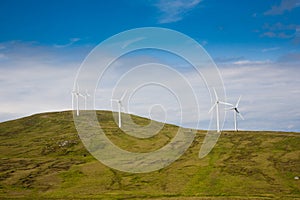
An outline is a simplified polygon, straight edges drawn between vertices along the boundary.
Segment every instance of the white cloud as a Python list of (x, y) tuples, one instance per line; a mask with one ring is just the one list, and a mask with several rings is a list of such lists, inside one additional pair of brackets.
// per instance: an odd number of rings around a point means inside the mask
[(265, 23), (263, 26), (263, 29), (272, 31), (276, 31), (291, 30), (295, 30), (298, 26), (299, 28), (299, 25), (293, 24), (284, 24), (280, 22), (278, 22), (274, 24)]
[(0, 98), (1, 106), (1, 111), (4, 113), (12, 113), (23, 116), (34, 113), (66, 109), (70, 109), (70, 94), (75, 74), (76, 68), (70, 68), (71, 63), (69, 64), (64, 63), (56, 68), (53, 66), (49, 66), (38, 63), (34, 66), (29, 63), (24, 63), (17, 67), (9, 68), (5, 67), (0, 69), (1, 77), (0, 75), (1, 85), (0, 93), (2, 94)]
[(201, 1), (202, 0), (159, 0), (155, 5), (156, 9), (157, 7), (161, 13), (161, 15), (159, 19), (159, 23), (163, 24), (164, 23), (170, 23), (179, 21), (183, 19), (184, 15), (196, 7)]
[[(3, 45), (12, 51), (6, 55), (8, 59), (0, 60), (0, 111), (0, 121), (11, 119), (41, 112), (71, 109), (71, 91), (77, 70), (87, 51), (86, 49), (80, 53), (72, 51), (62, 53), (60, 49), (43, 47), (30, 44), (13, 43)], [(300, 81), (298, 77), (300, 70), (296, 62), (271, 62), (267, 60), (259, 61), (244, 60), (237, 61), (228, 61), (219, 63), (219, 68), (223, 78), (229, 103), (235, 103), (241, 94), (240, 110), (245, 117), (245, 121), (240, 121), (239, 128), (253, 130), (287, 130), (300, 131), (300, 105), (294, 103), (300, 100)], [(167, 119), (172, 123), (178, 123), (179, 118), (176, 99), (169, 93), (165, 94), (162, 88), (146, 87), (132, 99), (130, 110), (139, 115), (148, 116), (148, 111), (151, 105), (158, 103), (164, 105), (168, 112)], [(113, 93), (114, 84), (127, 68), (120, 70), (126, 61), (128, 66), (134, 66), (144, 62), (158, 61), (144, 56), (139, 59), (135, 57), (132, 61), (124, 60), (120, 63), (116, 63), (115, 68), (107, 73), (105, 86), (96, 91), (96, 102), (97, 108), (110, 110), (112, 105), (110, 100)], [(201, 116), (200, 128), (207, 129), (211, 116), (207, 113), (212, 103), (205, 85), (200, 77), (191, 72), (185, 72), (186, 78), (195, 86), (194, 90), (197, 97)], [(187, 91), (182, 88), (183, 84), (176, 77), (162, 73), (151, 73), (147, 71), (146, 75), (154, 77), (160, 76), (175, 88), (183, 93)], [(233, 129), (232, 113), (228, 113), (225, 129)], [(130, 77), (132, 81), (136, 78), (142, 79), (145, 74)], [(186, 105), (187, 110), (194, 110), (194, 106)], [(124, 91), (128, 85), (124, 85), (117, 91)], [(191, 122), (195, 119), (191, 116), (187, 119)], [(297, 60), (297, 54), (294, 59)]]
[[(236, 66), (228, 64), (223, 64), (227, 66), (221, 66), (221, 71), (226, 87), (227, 95), (230, 102), (234, 103), (241, 94), (242, 98), (240, 105), (240, 110), (245, 117), (245, 121), (240, 121), (240, 128), (251, 130), (289, 130), (293, 127), (291, 130), (300, 131), (299, 119), (300, 113), (300, 105), (295, 104), (300, 98), (300, 80), (296, 77), (300, 74), (300, 70), (297, 64), (276, 63), (256, 64), (257, 63), (264, 63), (265, 61), (247, 62)], [(232, 116), (231, 112), (228, 116), (225, 128), (229, 128), (232, 127)]]
[(265, 23), (262, 28), (263, 28), (264, 32), (260, 34), (260, 37), (279, 38), (284, 39), (292, 39), (297, 40), (299, 39), (298, 34), (299, 25), (297, 24), (284, 24), (280, 22), (278, 22), (274, 24)]
[(294, 38), (295, 36), (295, 34), (288, 34), (284, 32), (277, 32), (279, 33), (268, 31), (270, 32), (265, 32), (260, 35), (260, 37), (264, 37), (275, 38), (287, 39)]
[(257, 65), (269, 64), (272, 62), (269, 60), (265, 60), (261, 61), (261, 60), (256, 61), (244, 60), (239, 60), (234, 62), (231, 64), (240, 65), (252, 65), (256, 64)]
[(0, 60), (0, 111), (0, 121), (3, 121), (41, 112), (63, 110), (71, 108), (71, 88), (72, 88), (75, 75), (80, 63), (78, 57), (74, 56), (79, 53), (73, 52), (74, 58), (70, 58), (69, 55), (63, 54), (60, 51), (56, 52), (51, 48), (33, 45), (33, 43), (11, 42), (1, 44), (10, 50), (6, 54), (6, 60)]
[(208, 43), (208, 41), (204, 40), (201, 42), (202, 46), (206, 46)]
[(278, 15), (282, 14), (286, 11), (290, 11), (295, 8), (300, 6), (300, 1), (298, 0), (282, 0), (280, 4), (281, 5), (278, 5), (272, 6), (272, 8), (264, 13), (266, 15)]
[(6, 58), (5, 54), (1, 53), (0, 54), (0, 60)]
[(139, 37), (129, 40), (125, 41), (122, 47), (123, 49), (130, 45), (134, 43), (142, 40), (146, 38), (144, 37)]
[(299, 65), (300, 61), (300, 52), (290, 52), (282, 55), (278, 58), (278, 62), (283, 63), (298, 63)]
[(80, 38), (72, 38), (68, 40), (70, 41), (69, 42), (65, 44), (60, 44), (62, 45), (56, 44), (53, 46), (56, 48), (63, 48), (68, 47), (81, 40)]
[(278, 47), (273, 47), (271, 48), (265, 48), (260, 51), (264, 52), (275, 51), (281, 49)]

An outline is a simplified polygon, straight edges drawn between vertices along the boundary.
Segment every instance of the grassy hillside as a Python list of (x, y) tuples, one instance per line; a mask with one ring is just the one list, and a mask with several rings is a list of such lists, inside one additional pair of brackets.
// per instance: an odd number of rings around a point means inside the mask
[[(281, 199), (300, 199), (300, 180), (295, 180), (294, 176), (300, 176), (300, 133), (272, 132), (223, 132), (217, 144), (211, 153), (203, 159), (198, 159), (198, 153), (205, 135), (205, 131), (198, 131), (196, 138), (191, 146), (180, 159), (163, 169), (151, 173), (133, 174), (118, 171), (108, 168), (92, 157), (82, 144), (75, 129), (71, 112), (58, 112), (54, 113), (44, 113), (8, 122), (0, 123), (0, 198), (59, 198), (64, 199), (68, 198), (135, 199), (147, 198), (152, 199), (268, 199), (276, 198)], [(103, 129), (107, 132), (107, 136), (115, 143), (124, 149), (137, 152), (152, 151), (165, 145), (175, 134), (178, 127), (170, 125), (165, 125), (161, 132), (153, 138), (147, 139), (137, 139), (126, 135), (119, 130), (113, 120), (112, 113), (107, 111), (101, 111), (97, 113)], [(150, 120), (133, 116), (137, 124), (148, 124)]]

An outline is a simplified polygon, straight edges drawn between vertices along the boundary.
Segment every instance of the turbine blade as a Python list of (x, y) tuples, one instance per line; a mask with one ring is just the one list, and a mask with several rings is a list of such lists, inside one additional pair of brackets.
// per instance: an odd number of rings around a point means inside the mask
[(234, 105), (232, 104), (220, 101), (219, 102), (220, 104), (232, 106)]
[(127, 90), (125, 90), (125, 91), (122, 95), (120, 99), (120, 101), (122, 101), (127, 93)]
[(244, 120), (244, 117), (240, 114), (242, 113), (238, 113), (239, 117), (243, 120)]
[(214, 104), (210, 109), (208, 113), (209, 113), (214, 109), (217, 104), (218, 103), (214, 103)]
[(215, 96), (215, 97), (218, 102), (218, 96), (216, 91), (214, 87), (213, 89)]
[(116, 99), (111, 99), (111, 101), (119, 102), (118, 101), (120, 100)]
[(232, 107), (231, 108), (227, 108), (225, 109), (226, 111), (233, 110), (236, 108)]
[(90, 93), (89, 95), (87, 88), (85, 92), (86, 96), (90, 96)]
[(237, 108), (241, 99), (241, 96), (240, 96), (235, 106)]

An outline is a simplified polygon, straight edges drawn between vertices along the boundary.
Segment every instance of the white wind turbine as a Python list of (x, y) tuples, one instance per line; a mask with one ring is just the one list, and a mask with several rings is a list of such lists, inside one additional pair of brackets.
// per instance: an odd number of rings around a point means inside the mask
[(215, 101), (215, 102), (211, 108), (208, 113), (209, 113), (215, 108), (216, 108), (216, 112), (217, 124), (217, 132), (220, 132), (219, 117), (219, 104), (227, 105), (232, 106), (233, 106), (232, 104), (220, 101), (219, 100), (216, 90), (213, 88), (216, 100)]
[(90, 96), (87, 90), (86, 90), (84, 95), (82, 96), (84, 96), (85, 110), (87, 109), (87, 98)]
[(79, 96), (83, 97), (84, 98), (86, 97), (80, 93), (79, 90), (79, 85), (77, 84), (76, 90), (73, 90), (72, 93), (72, 109), (74, 106), (74, 95), (76, 98), (76, 115), (79, 116)]
[(120, 99), (111, 99), (111, 101), (113, 101), (117, 102), (118, 106), (118, 125), (120, 129), (121, 127), (121, 108), (123, 108), (122, 102), (127, 92), (126, 90), (121, 97)]
[(239, 101), (240, 103), (241, 96), (240, 96), (237, 102), (234, 107), (229, 108), (229, 110), (233, 110), (234, 112), (234, 125), (235, 131), (238, 131), (237, 124), (237, 115), (239, 115), (239, 116), (243, 121), (244, 119), (244, 117), (243, 117), (238, 109)]

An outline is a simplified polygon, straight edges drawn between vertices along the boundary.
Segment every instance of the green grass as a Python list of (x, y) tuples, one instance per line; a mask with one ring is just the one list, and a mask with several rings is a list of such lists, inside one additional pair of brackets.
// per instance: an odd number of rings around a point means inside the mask
[[(223, 132), (216, 146), (208, 156), (200, 160), (198, 154), (206, 132), (198, 130), (195, 140), (187, 151), (175, 162), (163, 169), (149, 173), (135, 174), (122, 172), (108, 168), (92, 157), (82, 144), (75, 129), (71, 112), (56, 112), (39, 114), (16, 120), (0, 123), (0, 198), (26, 198), (30, 199), (57, 198), (61, 199), (74, 198), (125, 199), (271, 199), (300, 199), (300, 180), (294, 180), (294, 176), (300, 176), (300, 133), (276, 132), (242, 131), (237, 133), (228, 131)], [(97, 116), (109, 139), (122, 148), (134, 152), (149, 152), (160, 148), (170, 141), (176, 133), (178, 127), (171, 125), (165, 125), (161, 131), (153, 137), (146, 139), (138, 139), (125, 134), (119, 130), (113, 119), (112, 113), (108, 111), (98, 111)], [(148, 119), (132, 116), (134, 121), (140, 125), (150, 124)]]

